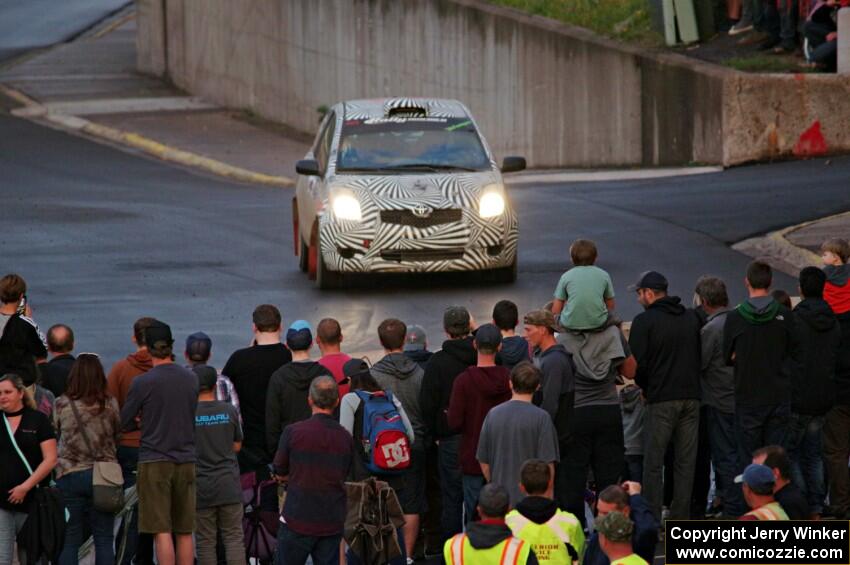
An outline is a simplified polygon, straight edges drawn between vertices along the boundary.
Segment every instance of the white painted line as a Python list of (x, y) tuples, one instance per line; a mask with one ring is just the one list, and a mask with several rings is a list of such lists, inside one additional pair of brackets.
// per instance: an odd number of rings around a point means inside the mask
[(44, 104), (49, 114), (80, 115), (89, 115), (148, 112), (204, 110), (216, 109), (219, 107), (197, 98), (191, 97), (153, 97), (147, 98), (108, 99), (64, 102), (55, 102)]
[(707, 166), (701, 167), (663, 168), (649, 169), (619, 170), (579, 171), (539, 172), (533, 171), (522, 174), (509, 174), (504, 177), (506, 184), (522, 184), (533, 183), (537, 184), (575, 182), (592, 182), (630, 180), (639, 180), (696, 175), (715, 173), (723, 171), (722, 167)]

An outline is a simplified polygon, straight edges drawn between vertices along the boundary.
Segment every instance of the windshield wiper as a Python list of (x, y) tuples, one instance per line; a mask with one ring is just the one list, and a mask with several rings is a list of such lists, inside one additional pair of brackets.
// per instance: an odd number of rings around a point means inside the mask
[(433, 171), (446, 170), (454, 170), (472, 172), (479, 171), (476, 169), (462, 166), (445, 164), (425, 163), (408, 163), (392, 166), (381, 167), (380, 170), (418, 170), (416, 169)]

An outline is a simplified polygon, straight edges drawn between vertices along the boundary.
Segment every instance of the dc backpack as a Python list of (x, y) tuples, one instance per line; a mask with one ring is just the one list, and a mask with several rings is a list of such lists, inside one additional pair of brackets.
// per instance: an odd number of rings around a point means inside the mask
[(380, 391), (372, 393), (361, 391), (355, 391), (361, 401), (362, 418), (361, 441), (365, 456), (365, 467), (371, 473), (382, 475), (397, 474), (409, 468), (411, 463), (410, 452), (410, 443), (403, 420), (393, 401), (392, 394), (388, 391)]

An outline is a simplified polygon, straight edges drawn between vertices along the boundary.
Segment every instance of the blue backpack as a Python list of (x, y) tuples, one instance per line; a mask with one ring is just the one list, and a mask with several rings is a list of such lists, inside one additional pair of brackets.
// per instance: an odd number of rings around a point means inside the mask
[(409, 438), (402, 418), (393, 401), (392, 395), (388, 390), (371, 393), (359, 390), (355, 393), (361, 399), (362, 416), (361, 441), (366, 457), (365, 466), (370, 473), (386, 475), (397, 474), (409, 468), (411, 463)]

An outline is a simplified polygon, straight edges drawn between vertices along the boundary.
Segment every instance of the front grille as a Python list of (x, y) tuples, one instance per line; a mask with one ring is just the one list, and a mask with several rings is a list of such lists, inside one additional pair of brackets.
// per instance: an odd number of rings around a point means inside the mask
[(385, 250), (381, 251), (381, 258), (385, 260), (401, 262), (414, 261), (434, 261), (460, 259), (464, 254), (464, 248), (447, 248), (442, 249), (413, 249)]
[(432, 211), (430, 215), (426, 217), (418, 217), (410, 210), (382, 210), (380, 216), (383, 223), (407, 226), (418, 228), (425, 228), (443, 224), (457, 222), (462, 219), (462, 210), (458, 209), (437, 209)]

